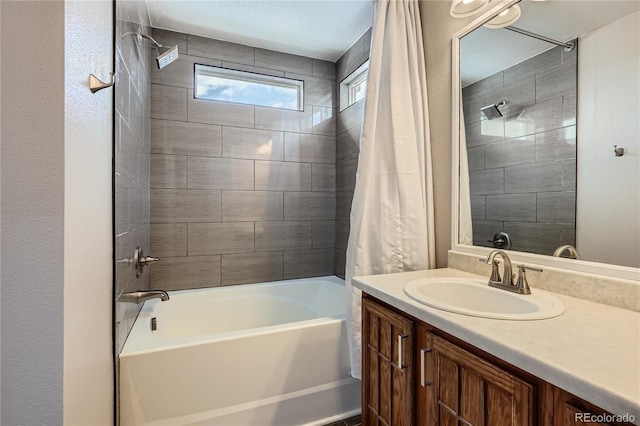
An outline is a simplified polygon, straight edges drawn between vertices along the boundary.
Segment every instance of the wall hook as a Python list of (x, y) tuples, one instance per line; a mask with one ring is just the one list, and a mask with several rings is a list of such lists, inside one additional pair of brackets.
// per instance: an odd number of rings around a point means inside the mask
[(96, 93), (96, 92), (105, 88), (113, 86), (115, 83), (115, 73), (110, 72), (111, 78), (111, 83), (106, 83), (97, 78), (94, 74), (90, 74), (89, 81), (89, 87), (92, 93)]
[(620, 157), (624, 155), (625, 151), (625, 149), (623, 148), (618, 148), (617, 145), (614, 145), (614, 152), (616, 157)]

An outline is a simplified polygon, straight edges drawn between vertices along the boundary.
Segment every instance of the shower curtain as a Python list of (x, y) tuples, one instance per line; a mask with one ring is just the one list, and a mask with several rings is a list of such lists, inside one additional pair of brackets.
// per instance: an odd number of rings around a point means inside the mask
[(470, 183), (466, 137), (465, 125), (463, 107), (462, 94), (460, 94), (459, 123), (459, 160), (460, 164), (459, 169), (459, 213), (458, 211), (459, 228), (458, 243), (465, 245), (473, 245), (473, 237), (472, 220), (470, 198)]
[(361, 292), (351, 286), (351, 279), (356, 276), (435, 268), (434, 216), (425, 63), (420, 20), (417, 0), (376, 0), (363, 126), (356, 183), (350, 218), (351, 226), (348, 244), (345, 274), (348, 292), (348, 327), (352, 377), (361, 378)]

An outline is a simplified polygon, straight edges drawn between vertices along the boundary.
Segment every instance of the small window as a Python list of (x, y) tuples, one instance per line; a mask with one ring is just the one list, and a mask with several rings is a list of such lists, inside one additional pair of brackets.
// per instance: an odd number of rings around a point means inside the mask
[(340, 83), (340, 111), (343, 110), (364, 98), (366, 93), (369, 60), (363, 63), (363, 64)]
[(302, 111), (304, 106), (303, 95), (303, 81), (229, 69), (225, 68), (195, 64), (195, 97), (199, 99), (222, 101)]

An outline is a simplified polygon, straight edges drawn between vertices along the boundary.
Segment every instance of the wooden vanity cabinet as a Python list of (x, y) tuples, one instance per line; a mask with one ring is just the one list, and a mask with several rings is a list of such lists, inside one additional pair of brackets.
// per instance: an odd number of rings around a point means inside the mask
[(534, 384), (527, 383), (509, 372), (496, 366), (429, 331), (425, 325), (419, 323), (417, 329), (418, 373), (417, 388), (417, 425), (459, 425), (480, 426), (484, 425), (499, 426), (534, 426)]
[(363, 300), (362, 314), (363, 358), (363, 396), (362, 419), (363, 425), (388, 425), (409, 426), (413, 425), (413, 382), (414, 322), (402, 315), (393, 311), (367, 298)]
[[(362, 415), (363, 425), (390, 426), (450, 426), (568, 426), (583, 424), (576, 421), (576, 413), (604, 414), (604, 411), (564, 391), (505, 362), (387, 305), (363, 292), (362, 343), (363, 350)], [(626, 423), (590, 423), (605, 425)]]

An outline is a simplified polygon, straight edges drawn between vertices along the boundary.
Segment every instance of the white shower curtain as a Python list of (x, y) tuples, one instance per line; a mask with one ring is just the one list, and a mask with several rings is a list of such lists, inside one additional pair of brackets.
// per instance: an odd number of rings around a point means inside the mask
[(375, 12), (365, 106), (356, 184), (350, 217), (351, 223), (345, 273), (349, 298), (347, 326), (350, 338), (351, 375), (361, 379), (361, 292), (351, 286), (352, 277), (358, 276), (435, 268), (435, 252), (431, 157), (429, 133), (425, 64), (420, 20), (417, 0), (377, 0)]
[(459, 177), (459, 215), (458, 219), (459, 223), (459, 234), (458, 243), (465, 245), (473, 245), (473, 234), (472, 217), (470, 199), (470, 190), (468, 158), (467, 150), (465, 124), (463, 108), (462, 95), (460, 95), (459, 120), (459, 160), (460, 164), (459, 169), (460, 176)]

